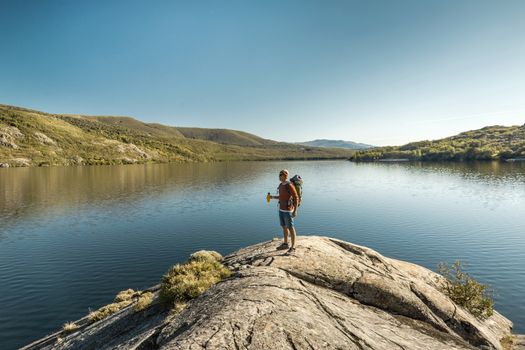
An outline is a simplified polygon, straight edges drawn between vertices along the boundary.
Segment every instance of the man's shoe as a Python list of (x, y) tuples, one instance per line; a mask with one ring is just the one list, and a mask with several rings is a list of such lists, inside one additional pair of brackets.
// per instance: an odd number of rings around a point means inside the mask
[(289, 248), (289, 247), (288, 243), (282, 243), (281, 245), (277, 247), (277, 250), (284, 250)]
[(286, 253), (286, 255), (293, 255), (291, 254), (295, 253), (296, 248), (295, 247), (291, 247), (291, 249), (290, 247)]

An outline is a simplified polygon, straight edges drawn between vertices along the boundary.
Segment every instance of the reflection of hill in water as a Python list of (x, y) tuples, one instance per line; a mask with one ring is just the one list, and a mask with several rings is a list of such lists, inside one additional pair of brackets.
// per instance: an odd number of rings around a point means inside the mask
[(219, 163), (172, 164), (157, 164), (113, 166), (61, 167), (37, 168), (22, 168), (0, 169), (0, 219), (4, 225), (23, 219), (48, 213), (68, 211), (87, 204), (139, 200), (149, 196), (161, 196), (166, 193), (191, 190), (198, 191), (205, 188), (212, 188), (236, 182), (241, 177), (249, 182), (265, 164), (258, 162), (225, 162)]
[[(170, 164), (156, 164), (113, 166), (59, 167), (41, 168), (20, 168), (0, 169), (0, 220), (4, 229), (17, 221), (45, 215), (53, 215), (78, 209), (87, 206), (95, 207), (142, 200), (149, 197), (154, 200), (169, 194), (175, 196), (179, 193), (186, 198), (192, 198), (188, 191), (215, 191), (221, 187), (225, 196), (229, 193), (225, 186), (236, 184), (249, 185), (268, 170), (269, 163), (253, 162), (226, 162), (220, 163)], [(480, 183), (488, 189), (509, 183), (515, 186), (525, 183), (525, 163), (479, 162), (405, 163), (351, 163), (356, 167), (376, 167), (392, 170), (396, 169), (403, 173), (451, 176), (469, 182)], [(314, 193), (320, 189), (312, 188), (310, 192)], [(211, 193), (210, 200), (216, 199)], [(343, 174), (330, 174), (336, 177)], [(317, 163), (321, 168), (323, 163)]]
[(368, 166), (372, 165), (380, 167), (389, 167), (400, 168), (420, 172), (439, 173), (459, 176), (468, 179), (482, 179), (487, 180), (492, 179), (497, 181), (502, 180), (521, 180), (525, 181), (525, 162), (511, 162), (489, 161), (475, 161), (471, 162), (414, 162), (370, 163), (356, 163), (357, 166)]

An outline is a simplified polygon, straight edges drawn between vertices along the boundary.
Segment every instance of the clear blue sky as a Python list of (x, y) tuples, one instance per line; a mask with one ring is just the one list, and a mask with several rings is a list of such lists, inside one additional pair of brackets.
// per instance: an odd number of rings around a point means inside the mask
[(267, 138), (285, 141), (304, 141), (318, 138), (341, 139), (382, 145), (437, 138), (488, 125), (515, 125), (525, 123), (525, 1), (441, 0), (415, 1), (306, 1), (269, 0), (251, 1), (138, 1), (0, 0), (0, 102), (52, 112), (99, 115), (129, 115), (141, 120), (179, 126), (215, 127), (243, 130)]

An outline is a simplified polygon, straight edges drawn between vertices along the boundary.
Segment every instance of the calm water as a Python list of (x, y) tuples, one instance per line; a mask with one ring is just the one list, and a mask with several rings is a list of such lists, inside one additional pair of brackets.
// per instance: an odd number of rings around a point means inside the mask
[(279, 170), (285, 167), (305, 178), (303, 202), (297, 221), (298, 233), (305, 235), (328, 235), (371, 247), (384, 255), (410, 261), (435, 270), (437, 262), (461, 260), (469, 263), (468, 271), (480, 281), (491, 284), (496, 290), (496, 308), (515, 323), (515, 331), (525, 333), (525, 222), (525, 164), (475, 163), (467, 164), (356, 164), (344, 161), (324, 162), (243, 162), (208, 164), (0, 169), (0, 349), (14, 349), (52, 332), (66, 322), (80, 318), (92, 310), (110, 302), (118, 291), (129, 288), (141, 289), (154, 285), (171, 265), (185, 260), (191, 252), (201, 249), (213, 249), (225, 254), (244, 246), (280, 236), (276, 207), (266, 203), (265, 194), (277, 188)]

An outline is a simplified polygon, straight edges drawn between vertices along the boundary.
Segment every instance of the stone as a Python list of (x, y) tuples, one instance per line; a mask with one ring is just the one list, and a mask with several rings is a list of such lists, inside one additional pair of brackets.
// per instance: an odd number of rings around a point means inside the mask
[(34, 132), (34, 135), (37, 140), (43, 145), (56, 145), (56, 142), (52, 139), (43, 133), (41, 132)]
[(151, 289), (156, 295), (152, 307), (136, 313), (131, 305), (101, 321), (88, 325), (83, 319), (76, 322), (81, 328), (68, 336), (59, 332), (30, 345), (24, 349), (252, 349), (378, 349), (491, 349), (504, 350), (502, 343), (505, 339), (516, 339), (515, 345), (524, 340), (520, 336), (512, 338), (512, 323), (497, 312), (485, 320), (477, 319), (451, 300), (439, 290), (444, 278), (421, 266), (385, 257), (371, 249), (327, 237), (310, 236), (298, 238), (296, 253), (289, 255), (277, 248), (281, 241), (273, 240), (244, 248), (224, 258), (223, 263), (233, 271), (232, 276), (218, 283), (193, 300), (179, 313), (167, 311), (158, 302), (158, 286)]

